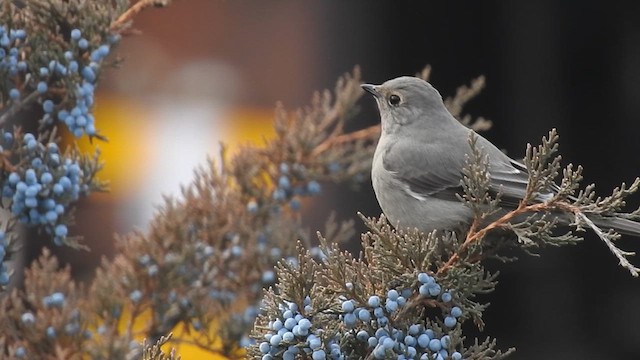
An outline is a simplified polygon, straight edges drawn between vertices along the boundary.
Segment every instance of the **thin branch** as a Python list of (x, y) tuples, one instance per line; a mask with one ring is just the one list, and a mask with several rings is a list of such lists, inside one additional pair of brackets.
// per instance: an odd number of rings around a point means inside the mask
[(316, 147), (312, 152), (312, 156), (317, 156), (327, 150), (332, 146), (338, 144), (350, 142), (360, 140), (372, 139), (376, 138), (381, 130), (380, 125), (376, 125), (363, 129), (350, 133), (328, 138), (323, 142)]
[[(502, 227), (511, 221), (515, 217), (524, 213), (545, 211), (549, 209), (549, 205), (546, 203), (542, 203), (527, 205), (522, 201), (517, 208), (509, 212), (478, 231), (470, 231), (469, 232), (463, 244), (459, 248), (437, 272), (438, 275), (445, 272), (450, 268), (460, 259), (460, 254), (466, 250), (471, 245), (475, 242), (480, 241), (491, 230)], [(472, 227), (472, 230), (476, 227), (475, 226)]]
[(29, 95), (19, 102), (15, 104), (6, 110), (5, 113), (0, 116), (0, 127), (4, 126), (5, 122), (12, 116), (18, 112), (25, 106), (32, 101), (36, 99), (40, 95), (36, 90), (29, 94)]
[(169, 5), (172, 0), (140, 0), (132, 6), (126, 11), (122, 14), (112, 23), (109, 30), (114, 32), (119, 30), (123, 27), (129, 22), (139, 13), (146, 8), (153, 6), (154, 7), (165, 7)]
[(578, 217), (588, 225), (598, 236), (606, 245), (609, 249), (618, 259), (620, 265), (630, 271), (632, 276), (637, 277), (640, 275), (640, 268), (636, 267), (627, 260), (626, 256), (632, 256), (636, 254), (633, 252), (629, 252), (623, 251), (615, 246), (612, 242), (609, 235), (603, 231), (596, 225), (582, 212), (579, 211), (574, 214)]

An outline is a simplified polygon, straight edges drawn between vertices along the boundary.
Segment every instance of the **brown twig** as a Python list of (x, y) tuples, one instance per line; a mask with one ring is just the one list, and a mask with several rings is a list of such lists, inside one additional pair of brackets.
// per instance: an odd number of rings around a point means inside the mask
[(464, 242), (460, 247), (448, 260), (443, 266), (438, 269), (437, 274), (440, 274), (445, 272), (455, 264), (460, 258), (460, 254), (466, 250), (473, 243), (481, 240), (490, 231), (503, 226), (511, 221), (515, 217), (524, 213), (537, 212), (548, 210), (552, 207), (569, 207), (569, 204), (554, 203), (552, 206), (548, 203), (539, 203), (527, 205), (522, 201), (519, 206), (488, 225), (477, 231), (473, 230), (477, 227), (472, 226)]
[(0, 117), (0, 126), (4, 126), (5, 122), (12, 116), (19, 112), (22, 108), (38, 98), (40, 94), (35, 90), (23, 99), (15, 103), (10, 107), (4, 111)]
[(129, 9), (122, 14), (114, 21), (112, 23), (110, 27), (110, 31), (117, 31), (128, 23), (135, 16), (139, 13), (146, 8), (153, 6), (156, 7), (164, 7), (168, 6), (171, 0), (140, 0), (129, 8)]
[(378, 135), (380, 131), (380, 125), (375, 125), (370, 127), (346, 134), (328, 138), (314, 149), (311, 154), (313, 156), (317, 156), (327, 150), (332, 146), (338, 144), (354, 141), (368, 139)]

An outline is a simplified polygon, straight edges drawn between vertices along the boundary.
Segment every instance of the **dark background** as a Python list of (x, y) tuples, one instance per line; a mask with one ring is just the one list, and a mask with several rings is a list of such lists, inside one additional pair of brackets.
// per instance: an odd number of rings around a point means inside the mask
[[(235, 101), (238, 106), (270, 110), (278, 99), (291, 107), (305, 105), (314, 89), (332, 88), (338, 76), (360, 64), (365, 82), (380, 83), (397, 76), (416, 74), (428, 63), (433, 67), (431, 82), (445, 96), (452, 95), (457, 87), (484, 73), (488, 85), (480, 96), (471, 102), (465, 111), (490, 118), (495, 126), (484, 135), (513, 157), (521, 157), (527, 143), (537, 144), (551, 128), (557, 128), (561, 136), (560, 149), (565, 161), (585, 166), (585, 184), (595, 182), (603, 195), (623, 181), (630, 183), (640, 172), (638, 133), (640, 118), (640, 2), (524, 1), (447, 2), (371, 1), (278, 2), (189, 0), (176, 2), (166, 10), (144, 12), (135, 22), (142, 35), (124, 39), (119, 52), (126, 57), (121, 70), (109, 74), (97, 96), (122, 96), (134, 99), (160, 91), (162, 79), (188, 59), (209, 58), (221, 59), (241, 75), (242, 88)], [(640, 279), (631, 278), (597, 237), (588, 234), (584, 242), (574, 247), (542, 249), (540, 257), (522, 256), (517, 263), (488, 265), (501, 272), (497, 291), (481, 299), (492, 304), (485, 314), (486, 327), (482, 333), (470, 326), (464, 331), (468, 338), (496, 336), (500, 348), (517, 347), (516, 359), (640, 359)], [(78, 233), (84, 234), (92, 244), (93, 254), (86, 256), (64, 250), (77, 272), (91, 273), (100, 255), (112, 251), (113, 232), (131, 232), (132, 224), (118, 224), (116, 207), (109, 196), (101, 195), (80, 205)], [(374, 217), (381, 213), (369, 183), (356, 193), (342, 187), (326, 185), (326, 200), (307, 212), (310, 227), (315, 229), (334, 208), (342, 218), (355, 218), (357, 210)], [(373, 100), (365, 98), (353, 128), (365, 127), (380, 121)], [(640, 251), (639, 239), (622, 238), (620, 247)], [(638, 206), (640, 196), (635, 196), (631, 205)], [(100, 223), (83, 221), (98, 216)]]

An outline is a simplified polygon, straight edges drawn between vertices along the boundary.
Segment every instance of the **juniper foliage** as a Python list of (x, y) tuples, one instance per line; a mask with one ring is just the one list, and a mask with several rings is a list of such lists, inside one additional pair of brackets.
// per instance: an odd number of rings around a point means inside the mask
[[(223, 145), (218, 156), (195, 170), (192, 183), (182, 188), (180, 197), (166, 197), (154, 216), (148, 232), (134, 232), (116, 238), (116, 256), (103, 260), (91, 284), (80, 286), (47, 250), (30, 266), (23, 289), (15, 288), (0, 294), (0, 357), (12, 359), (179, 359), (176, 350), (162, 351), (185, 343), (228, 358), (341, 359), (423, 358), (444, 359), (501, 359), (515, 351), (499, 349), (495, 339), (466, 339), (461, 328), (468, 321), (483, 329), (483, 312), (489, 306), (477, 297), (495, 290), (498, 274), (485, 270), (486, 259), (515, 260), (513, 253), (536, 254), (540, 247), (570, 245), (581, 240), (580, 231), (591, 228), (632, 275), (637, 276), (639, 270), (627, 260), (631, 254), (615, 246), (619, 235), (596, 225), (598, 217), (616, 216), (630, 220), (640, 220), (640, 210), (623, 213), (626, 197), (638, 190), (640, 180), (614, 190), (610, 196), (597, 197), (593, 185), (581, 188), (582, 167), (561, 166), (555, 129), (537, 147), (528, 145), (524, 163), (531, 175), (525, 198), (511, 211), (501, 209), (501, 195), (489, 191), (490, 170), (485, 156), (472, 135), (459, 199), (474, 211), (475, 220), (466, 233), (422, 233), (414, 229), (394, 229), (385, 219), (359, 215), (369, 230), (360, 236), (362, 251), (355, 255), (340, 246), (354, 237), (353, 221), (339, 222), (329, 213), (324, 231), (313, 238), (302, 222), (300, 211), (329, 182), (361, 185), (367, 176), (380, 126), (345, 133), (346, 123), (357, 115), (361, 79), (359, 68), (339, 79), (334, 90), (315, 93), (308, 107), (290, 111), (278, 103), (274, 118), (275, 136), (259, 147), (244, 146), (231, 155)], [(57, 155), (79, 165), (78, 187), (85, 193), (105, 189), (96, 176), (100, 169), (99, 158), (77, 152), (72, 145), (67, 152), (51, 151), (61, 132), (103, 140), (98, 130), (76, 120), (91, 115), (92, 94), (102, 66), (109, 65), (102, 46), (129, 32), (133, 16), (148, 6), (166, 6), (170, 1), (142, 0), (130, 6), (125, 2), (35, 0), (26, 2), (3, 2), (2, 25), (6, 25), (7, 42), (0, 37), (0, 46), (18, 48), (2, 68), (0, 125), (16, 125), (23, 116), (39, 126), (39, 136), (26, 137), (18, 126), (8, 132), (17, 143), (3, 148), (2, 185), (11, 185), (11, 174), (23, 179), (37, 157), (57, 181), (69, 170), (46, 162)], [(492, 122), (463, 113), (464, 105), (482, 91), (485, 78), (479, 77), (444, 101), (447, 107), (463, 124), (478, 131), (486, 130)], [(22, 212), (3, 227), (0, 249), (15, 250), (20, 242), (13, 229)], [(60, 244), (79, 245), (70, 237), (58, 235), (55, 221), (48, 227)], [(570, 232), (560, 226), (559, 215), (573, 220)], [(541, 203), (535, 195), (553, 190), (554, 195)], [(35, 105), (42, 107), (34, 116), (24, 111)], [(429, 78), (429, 66), (416, 76)]]

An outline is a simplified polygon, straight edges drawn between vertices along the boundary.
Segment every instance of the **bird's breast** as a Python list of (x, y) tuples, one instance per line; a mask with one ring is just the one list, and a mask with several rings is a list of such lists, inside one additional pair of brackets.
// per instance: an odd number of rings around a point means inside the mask
[(407, 185), (397, 178), (394, 174), (383, 167), (381, 159), (377, 157), (374, 161), (372, 168), (372, 182), (375, 193), (380, 206), (385, 215), (393, 225), (402, 228), (417, 228), (428, 233), (434, 230), (458, 230), (469, 225), (473, 216), (472, 211), (461, 202), (456, 200), (447, 200), (422, 194), (413, 193)]

